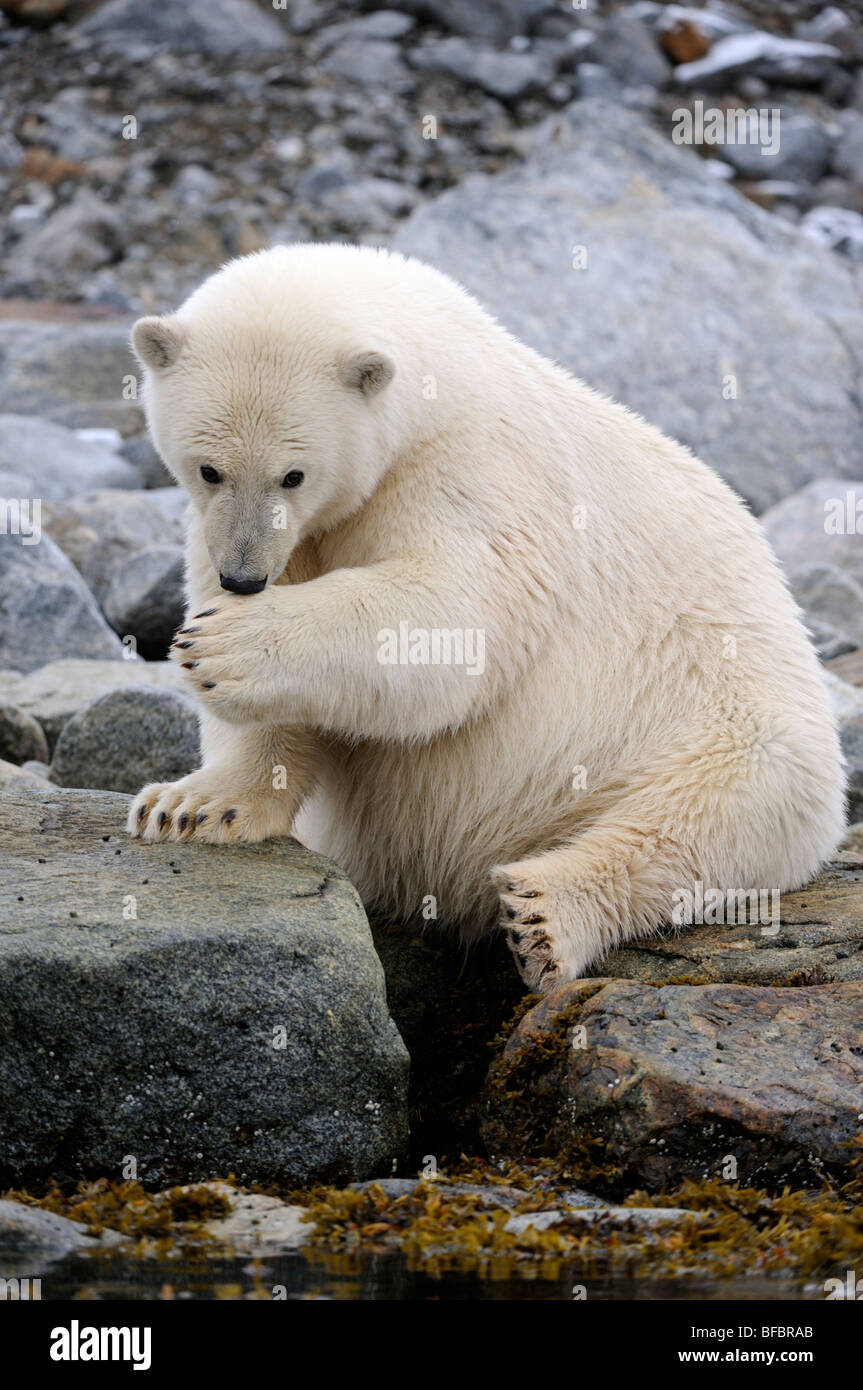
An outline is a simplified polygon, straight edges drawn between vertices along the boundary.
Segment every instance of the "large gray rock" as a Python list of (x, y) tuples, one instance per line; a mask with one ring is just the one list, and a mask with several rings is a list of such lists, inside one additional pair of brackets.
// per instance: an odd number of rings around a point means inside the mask
[(769, 509), (762, 518), (763, 529), (777, 557), (790, 574), (810, 565), (829, 565), (844, 572), (863, 585), (863, 481), (850, 481), (836, 476), (817, 479)]
[(172, 661), (152, 662), (134, 659), (109, 660), (67, 658), (51, 662), (28, 673), (0, 670), (0, 700), (11, 702), (37, 719), (44, 731), (51, 749), (55, 746), (62, 728), (72, 717), (109, 692), (133, 685), (151, 684), (155, 687), (180, 692), (186, 689), (181, 670)]
[(840, 118), (840, 132), (833, 158), (833, 166), (836, 173), (858, 184), (863, 184), (863, 113), (849, 109), (842, 112)]
[(35, 545), (24, 544), (24, 537), (0, 533), (0, 666), (26, 672), (62, 657), (75, 655), (98, 658), (121, 657), (123, 649), (119, 639), (106, 622), (76, 569), (46, 535)]
[(859, 1136), (863, 1063), (863, 981), (798, 988), (775, 989), (728, 984), (654, 987), (630, 980), (578, 981), (558, 988), (524, 1016), (489, 1072), (483, 1100), (483, 1134), (492, 1155), (555, 1155), (582, 1181), (591, 1181), (597, 1160), (606, 1174), (617, 1168), (622, 1181), (655, 1190), (673, 1186), (687, 1178), (720, 1177), (732, 1157), (741, 1186), (815, 1185), (826, 1172), (850, 1178), (851, 1142)]
[(51, 778), (61, 786), (137, 793), (146, 783), (174, 781), (201, 766), (198, 714), (195, 705), (184, 695), (146, 685), (128, 687), (108, 693), (68, 721), (59, 736), (51, 766)]
[(103, 445), (82, 440), (70, 429), (48, 419), (16, 414), (2, 414), (0, 418), (0, 471), (17, 473), (26, 478), (28, 486), (24, 496), (37, 497), (44, 501), (59, 502), (92, 489), (119, 489), (140, 487), (140, 478), (133, 465), (113, 450)]
[(8, 274), (13, 281), (18, 277), (50, 287), (57, 273), (67, 272), (84, 275), (110, 263), (120, 251), (123, 233), (117, 212), (108, 204), (87, 189), (81, 189), (70, 202), (54, 210), (36, 230), (23, 236), (8, 259)]
[(184, 577), (185, 569), (183, 548), (175, 545), (158, 545), (139, 551), (117, 565), (103, 600), (103, 610), (110, 624), (121, 638), (134, 637), (137, 652), (146, 659), (165, 659), (174, 636), (182, 623), (185, 608)]
[(411, 63), (422, 72), (443, 74), (456, 77), (504, 101), (516, 100), (543, 87), (553, 80), (557, 64), (545, 53), (538, 51), (517, 52), (496, 50), (466, 39), (452, 37), (414, 50), (411, 55)]
[(125, 1155), (135, 1155), (145, 1185), (235, 1175), (237, 1181), (342, 1182), (391, 1173), (406, 1144), (407, 1053), (387, 1010), (383, 974), (357, 894), (339, 869), (290, 840), (214, 851), (211, 847), (145, 844), (122, 833), (129, 800), (108, 793), (7, 794), (0, 798), (3, 873), (0, 893), (0, 1182), (20, 1185), (51, 1176), (120, 1175)]
[(388, 40), (358, 41), (354, 39), (347, 39), (332, 48), (322, 59), (320, 65), (321, 69), (337, 78), (345, 79), (363, 86), (377, 89), (391, 87), (398, 89), (406, 84), (410, 86), (410, 74), (403, 60), (400, 45)]
[(779, 137), (774, 153), (767, 141), (748, 143), (733, 140), (717, 143), (716, 152), (744, 178), (759, 180), (767, 179), (815, 182), (827, 171), (833, 141), (826, 128), (806, 112), (782, 111), (779, 126)]
[[(859, 271), (716, 180), (695, 154), (656, 133), (618, 103), (577, 102), (524, 164), (495, 177), (473, 176), (414, 213), (395, 237), (395, 247), (431, 262), (464, 283), (508, 328), (600, 389), (609, 392), (694, 449), (760, 511), (819, 474), (858, 476), (863, 407), (857, 390), (858, 362), (863, 354)], [(587, 268), (572, 268), (576, 247), (586, 248)]]
[(189, 5), (183, 0), (162, 0), (156, 5), (142, 5), (136, 0), (111, 0), (79, 23), (78, 30), (107, 48), (124, 52), (129, 44), (134, 44), (217, 55), (249, 54), (281, 47), (287, 40), (287, 29), (272, 12), (268, 13), (250, 0), (211, 0), (201, 9)]
[(74, 1252), (114, 1246), (122, 1242), (122, 1237), (115, 1232), (105, 1230), (98, 1236), (81, 1223), (55, 1213), (14, 1200), (0, 1200), (0, 1277), (20, 1277), (30, 1261), (35, 1260), (40, 1270), (46, 1263)]
[(629, 86), (663, 86), (673, 70), (644, 20), (631, 9), (622, 9), (610, 17), (602, 33), (596, 53), (597, 60), (620, 82)]
[(863, 643), (863, 586), (850, 575), (834, 566), (822, 564), (805, 565), (790, 576), (793, 595), (803, 611), (816, 649), (824, 661), (859, 648)]
[(178, 497), (178, 513), (184, 509), (185, 494), (176, 488), (150, 490), (105, 488), (76, 496), (62, 505), (46, 507), (43, 511), (43, 525), (48, 534), (72, 561), (99, 602), (103, 603), (120, 566), (130, 563), (139, 551), (162, 545), (178, 546), (183, 540), (183, 525), (180, 515), (171, 516), (161, 500), (163, 492)]
[(29, 760), (46, 760), (49, 753), (46, 737), (41, 726), (33, 716), (16, 705), (0, 699), (0, 758), (20, 765)]
[(136, 398), (139, 370), (132, 357), (128, 339), (132, 319), (114, 318), (94, 321), (70, 322), (0, 321), (0, 411), (36, 415), (75, 427), (107, 426), (120, 428), (125, 435), (140, 431), (144, 425), (143, 411)]

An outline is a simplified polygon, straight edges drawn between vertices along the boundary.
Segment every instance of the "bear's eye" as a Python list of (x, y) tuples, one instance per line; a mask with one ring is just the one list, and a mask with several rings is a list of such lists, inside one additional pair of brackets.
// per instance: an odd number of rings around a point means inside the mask
[(304, 479), (304, 473), (299, 470), (292, 470), (285, 475), (281, 485), (286, 488), (295, 488), (299, 486)]
[(216, 469), (208, 465), (203, 465), (200, 469), (200, 475), (204, 481), (210, 484), (218, 484), (221, 480), (220, 475)]

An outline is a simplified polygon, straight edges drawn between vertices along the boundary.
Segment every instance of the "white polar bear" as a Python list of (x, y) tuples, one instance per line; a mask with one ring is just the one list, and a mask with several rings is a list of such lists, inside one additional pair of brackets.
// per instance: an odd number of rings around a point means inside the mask
[(512, 338), (451, 279), (416, 261), (378, 250), (340, 245), (296, 245), (240, 258), (212, 277), (172, 316), (140, 319), (132, 341), (145, 370), (149, 422), (159, 451), (193, 501), (188, 548), (189, 617), (174, 649), (202, 706), (204, 766), (176, 783), (146, 787), (133, 804), (128, 829), (146, 838), (227, 843), (295, 834), (341, 863), (369, 906), (397, 916), (425, 912), (473, 937), (502, 921), (526, 984), (542, 992), (579, 975), (613, 946), (661, 927), (681, 892), (798, 888), (833, 850), (843, 831), (844, 767), (816, 657), (759, 526), (731, 490), (689, 451)]

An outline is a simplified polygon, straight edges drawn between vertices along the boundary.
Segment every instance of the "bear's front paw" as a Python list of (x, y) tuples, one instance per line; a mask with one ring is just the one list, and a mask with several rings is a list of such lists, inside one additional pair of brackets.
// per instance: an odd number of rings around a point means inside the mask
[(225, 786), (225, 779), (205, 770), (190, 775), (174, 783), (152, 784), (144, 788), (133, 801), (126, 824), (127, 833), (148, 840), (222, 844), (260, 841), (290, 833), (291, 817), (286, 803), (273, 796), (254, 797), (247, 792), (232, 794)]
[(170, 652), (196, 696), (212, 713), (231, 722), (256, 722), (264, 719), (273, 693), (273, 683), (278, 667), (274, 641), (268, 635), (270, 608), (265, 595), (251, 599), (225, 600), (223, 604), (194, 615), (177, 634)]

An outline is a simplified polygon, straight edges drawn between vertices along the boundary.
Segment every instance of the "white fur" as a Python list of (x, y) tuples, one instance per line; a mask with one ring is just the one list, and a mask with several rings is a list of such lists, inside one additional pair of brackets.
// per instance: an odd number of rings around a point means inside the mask
[[(186, 674), (203, 707), (204, 767), (175, 785), (145, 788), (132, 808), (129, 828), (150, 838), (232, 841), (295, 833), (342, 864), (368, 904), (404, 916), (434, 897), (439, 918), (471, 937), (492, 928), (502, 912), (525, 981), (539, 990), (578, 976), (610, 948), (667, 922), (674, 892), (693, 888), (788, 890), (802, 885), (834, 848), (843, 830), (843, 770), (836, 732), (815, 655), (759, 526), (725, 483), (683, 447), (516, 341), (451, 280), (419, 262), (364, 247), (298, 245), (244, 257), (210, 278), (171, 319), (139, 324), (133, 340), (147, 367), (147, 409), (156, 445), (194, 503), (188, 546), (189, 612), (218, 611), (189, 623), (176, 657), (198, 663)], [(483, 675), (450, 665), (381, 665), (379, 633), (402, 622), (419, 629), (481, 629), (486, 637)], [(224, 566), (270, 577), (264, 592), (242, 598), (219, 588)], [(362, 391), (353, 365), (367, 353), (395, 365), (393, 380)], [(299, 467), (307, 479), (293, 492), (280, 487), (281, 475)], [(197, 477), (201, 461), (223, 474), (216, 490)], [(285, 527), (274, 531), (271, 508), (282, 505)], [(278, 767), (286, 768), (286, 788), (272, 785)]]

